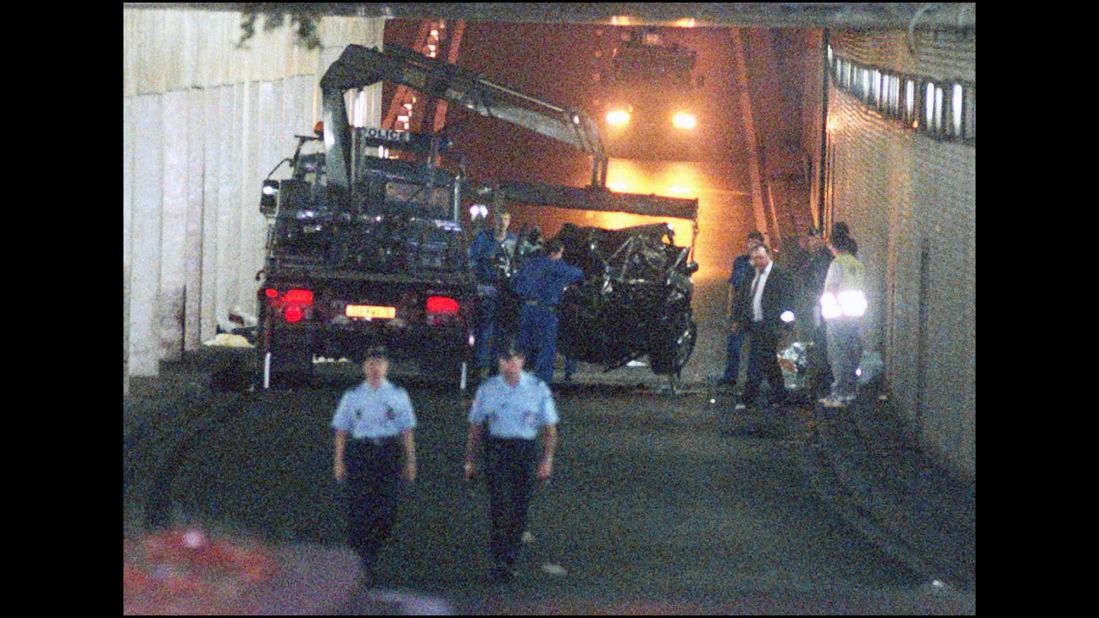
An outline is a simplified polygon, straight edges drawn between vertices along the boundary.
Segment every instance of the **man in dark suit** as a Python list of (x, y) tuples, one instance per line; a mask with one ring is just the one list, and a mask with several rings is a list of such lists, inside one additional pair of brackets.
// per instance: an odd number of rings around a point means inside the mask
[(734, 314), (734, 330), (746, 329), (748, 333), (750, 362), (759, 367), (759, 371), (748, 377), (738, 409), (753, 405), (758, 395), (764, 377), (770, 386), (769, 402), (773, 405), (779, 405), (785, 402), (787, 394), (777, 356), (777, 349), (780, 338), (793, 326), (794, 285), (790, 274), (773, 263), (768, 246), (760, 244), (751, 250), (750, 257), (754, 271), (744, 278), (737, 293), (738, 300)]

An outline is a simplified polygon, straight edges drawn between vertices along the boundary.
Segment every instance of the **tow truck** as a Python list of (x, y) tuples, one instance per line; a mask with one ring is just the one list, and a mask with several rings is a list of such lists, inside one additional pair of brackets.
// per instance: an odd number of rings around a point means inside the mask
[(677, 44), (667, 44), (657, 28), (629, 29), (623, 33), (624, 39), (614, 48), (605, 77), (599, 83), (598, 104), (602, 111), (602, 124), (610, 152), (617, 156), (640, 158), (658, 156), (663, 159), (690, 159), (694, 153), (700, 119), (696, 92), (704, 83), (703, 77), (693, 78), (697, 52)]
[[(488, 80), (473, 71), (390, 44), (385, 51), (349, 44), (321, 78), (324, 116), (314, 135), (300, 136), (289, 179), (264, 181), (260, 210), (270, 220), (264, 269), (259, 273), (257, 346), (263, 384), (309, 380), (315, 356), (344, 357), (360, 362), (368, 345), (387, 344), (391, 355), (416, 359), (427, 373), (440, 373), (466, 389), (472, 355), (476, 286), (467, 257), (469, 235), (463, 225), (462, 206), (465, 199), (687, 218), (697, 223), (697, 200), (612, 192), (606, 189), (607, 158), (596, 124), (584, 111), (550, 104)], [(581, 188), (541, 183), (494, 183), (476, 186), (467, 180), (460, 154), (455, 167), (446, 127), (438, 134), (418, 134), (349, 125), (344, 93), (385, 80), (404, 85), (478, 115), (494, 117), (569, 144), (592, 156), (591, 186)], [(616, 339), (614, 360), (641, 355), (668, 358), (667, 345), (679, 345), (671, 355), (683, 363), (653, 363), (654, 372), (677, 375), (693, 348), (695, 327), (690, 312), (690, 275), (698, 266), (687, 259), (690, 249), (670, 246), (666, 254), (675, 258), (655, 265), (660, 274), (645, 284), (645, 294), (670, 308), (633, 327), (637, 332), (659, 331), (659, 335)], [(609, 261), (585, 271), (593, 294), (579, 296), (590, 310), (561, 327), (561, 341), (574, 341), (577, 333), (601, 325), (583, 316), (607, 316), (607, 295), (613, 293), (616, 303), (630, 304), (630, 289), (638, 280), (628, 267), (615, 268)], [(579, 360), (603, 361), (606, 355), (571, 347)], [(413, 162), (383, 157), (380, 148), (414, 154)], [(637, 254), (628, 248), (618, 253), (636, 262)], [(597, 251), (589, 242), (583, 249)]]

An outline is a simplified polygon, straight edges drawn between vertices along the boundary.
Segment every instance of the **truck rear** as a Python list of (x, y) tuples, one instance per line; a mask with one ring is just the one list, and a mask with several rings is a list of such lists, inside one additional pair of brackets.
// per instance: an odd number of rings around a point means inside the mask
[(431, 156), (418, 163), (376, 156), (379, 146), (417, 150), (432, 148), (417, 135), (402, 132), (348, 127), (351, 171), (346, 188), (330, 184), (325, 152), (303, 153), (303, 146), (319, 147), (320, 136), (298, 136), (302, 143), (290, 161), (293, 172), (291, 179), (265, 181), (261, 210), (269, 219), (266, 261), (257, 295), (259, 322), (257, 345), (263, 383), (304, 381), (312, 374), (314, 357), (346, 358), (359, 362), (370, 345), (387, 345), (392, 357), (418, 360), (422, 370), (465, 385), (466, 364), (471, 354), (472, 317), (477, 290), (466, 257), (466, 243), (460, 223), (462, 175), (433, 165)]

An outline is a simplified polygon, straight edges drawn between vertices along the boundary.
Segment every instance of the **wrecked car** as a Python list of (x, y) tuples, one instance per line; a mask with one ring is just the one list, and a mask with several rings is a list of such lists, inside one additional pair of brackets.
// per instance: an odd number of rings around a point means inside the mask
[[(560, 303), (559, 352), (572, 359), (602, 365), (608, 372), (647, 355), (653, 373), (677, 378), (693, 352), (697, 337), (697, 326), (693, 318), (691, 303), (693, 291), (691, 276), (699, 267), (690, 258), (690, 247), (675, 246), (672, 225), (661, 223), (612, 230), (566, 223), (555, 237), (565, 245), (565, 261), (583, 270), (584, 279), (566, 288)], [(512, 290), (505, 298), (501, 327), (512, 336), (516, 335), (520, 302)]]

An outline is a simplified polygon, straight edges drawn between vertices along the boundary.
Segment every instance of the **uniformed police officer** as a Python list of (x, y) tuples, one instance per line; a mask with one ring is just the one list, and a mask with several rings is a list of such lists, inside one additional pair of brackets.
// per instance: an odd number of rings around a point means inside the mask
[(532, 363), (535, 375), (548, 385), (552, 380), (556, 352), (558, 325), (557, 307), (565, 286), (580, 280), (584, 276), (581, 270), (562, 261), (564, 247), (559, 239), (551, 239), (545, 244), (545, 253), (528, 259), (523, 263), (515, 277), (515, 291), (523, 301), (516, 346)]
[[(493, 574), (498, 580), (509, 581), (516, 576), (515, 564), (520, 550), (535, 478), (548, 481), (552, 473), (558, 417), (550, 390), (545, 383), (523, 370), (525, 358), (516, 349), (510, 348), (499, 355), (499, 374), (482, 383), (476, 393), (469, 416), (469, 429), (464, 474), (467, 482), (473, 479), (477, 470), (477, 454), (481, 452), (484, 439), (484, 469), (490, 496), (490, 546), (494, 564)], [(540, 427), (544, 434), (542, 456), (538, 461), (537, 440)], [(483, 437), (486, 423), (488, 436)]]
[(387, 381), (388, 361), (385, 347), (378, 346), (370, 349), (363, 364), (365, 379), (362, 384), (344, 392), (332, 421), (335, 432), (334, 477), (344, 486), (349, 528), (349, 543), (359, 555), (366, 579), (372, 578), (377, 555), (388, 538), (396, 517), (399, 482), (401, 478), (408, 482), (415, 481), (417, 468), (413, 433), (416, 421), (407, 391)]

